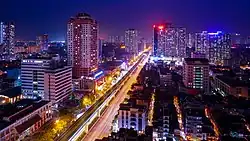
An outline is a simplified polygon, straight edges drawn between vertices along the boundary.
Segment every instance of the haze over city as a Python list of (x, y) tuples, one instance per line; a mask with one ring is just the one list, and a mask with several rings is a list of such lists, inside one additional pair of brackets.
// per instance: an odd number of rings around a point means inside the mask
[(111, 34), (118, 35), (123, 34), (123, 30), (130, 28), (134, 28), (140, 30), (145, 38), (150, 38), (152, 31), (151, 29), (152, 25), (159, 21), (171, 22), (186, 27), (191, 32), (196, 32), (202, 30), (208, 30), (211, 32), (219, 30), (223, 30), (234, 33), (240, 33), (245, 35), (250, 34), (250, 30), (246, 30), (250, 24), (249, 16), (250, 12), (249, 6), (250, 4), (249, 0), (237, 0), (239, 1), (231, 0), (188, 0), (190, 1), (182, 0), (126, 0), (122, 1), (116, 0), (107, 0), (103, 1), (95, 0), (47, 0), (39, 1), (27, 0), (23, 1), (11, 0), (3, 0), (1, 4), (0, 13), (1, 20), (6, 21), (14, 21), (17, 25), (17, 37), (21, 39), (32, 39), (38, 34), (49, 34), (53, 40), (61, 40), (65, 39), (66, 26), (65, 25), (69, 17), (79, 12), (86, 12), (91, 14), (100, 24), (101, 32), (101, 36), (105, 38)]

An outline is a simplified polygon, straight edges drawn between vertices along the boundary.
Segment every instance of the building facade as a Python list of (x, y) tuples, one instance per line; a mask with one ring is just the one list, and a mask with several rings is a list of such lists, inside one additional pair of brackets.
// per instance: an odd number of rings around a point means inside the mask
[(93, 19), (92, 18), (91, 16), (85, 13), (79, 13), (79, 14), (69, 20), (67, 28), (67, 33), (68, 55), (68, 65), (71, 65), (73, 68), (73, 77), (77, 77), (86, 76), (90, 75), (98, 69), (99, 57), (99, 36), (99, 31), (97, 21)]
[(139, 105), (133, 106), (132, 107), (127, 105), (122, 105), (121, 103), (118, 113), (118, 128), (125, 128), (129, 129), (132, 128), (137, 131), (140, 132), (144, 132), (147, 124), (147, 111), (146, 106)]
[(51, 59), (23, 59), (21, 63), (21, 75), (22, 87), (22, 91), (27, 98), (37, 98), (38, 96), (44, 98), (44, 72), (45, 70), (50, 68)]
[(189, 88), (200, 89), (204, 91), (205, 93), (209, 93), (209, 62), (207, 59), (203, 58), (186, 58), (184, 59), (183, 74), (183, 81), (185, 86)]
[(132, 56), (137, 56), (139, 52), (138, 45), (138, 31), (134, 29), (129, 29), (125, 31), (125, 41), (126, 51)]
[(52, 104), (57, 104), (69, 95), (72, 91), (72, 68), (69, 66), (65, 66), (65, 67), (53, 69), (49, 69), (45, 70), (44, 79), (44, 99), (52, 102)]

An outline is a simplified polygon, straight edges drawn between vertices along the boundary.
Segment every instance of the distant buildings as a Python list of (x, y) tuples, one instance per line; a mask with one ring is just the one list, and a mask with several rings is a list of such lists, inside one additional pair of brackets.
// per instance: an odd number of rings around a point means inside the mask
[(139, 52), (138, 45), (138, 31), (134, 29), (129, 29), (125, 31), (125, 41), (126, 51), (132, 56), (137, 56)]
[(183, 74), (183, 81), (185, 86), (189, 88), (200, 89), (204, 90), (205, 93), (209, 93), (209, 62), (207, 59), (201, 58), (186, 58), (184, 59)]
[(153, 42), (154, 52), (154, 56), (177, 57), (175, 58), (185, 58), (186, 56), (186, 28), (173, 26), (172, 24), (161, 24), (159, 25), (154, 25), (153, 28)]
[(108, 38), (108, 42), (111, 43), (115, 43), (119, 44), (124, 43), (124, 36), (109, 36)]
[(48, 39), (48, 35), (47, 34), (43, 34), (45, 35), (37, 36), (36, 43), (37, 41), (37, 46), (39, 46), (41, 51), (47, 51), (48, 49), (49, 44)]
[(0, 22), (0, 43), (1, 47), (0, 51), (1, 50), (0, 54), (2, 55), (2, 59), (6, 59), (8, 60), (13, 59), (13, 54), (14, 56), (13, 49), (15, 45), (14, 41), (15, 35), (15, 27), (14, 23), (8, 23)]
[(73, 77), (77, 77), (78, 78), (82, 76), (87, 76), (93, 73), (98, 69), (99, 51), (99, 42), (99, 28), (97, 22), (89, 15), (85, 13), (80, 13), (74, 17), (71, 18), (68, 23), (67, 33), (68, 53), (68, 64), (72, 66), (73, 68)]

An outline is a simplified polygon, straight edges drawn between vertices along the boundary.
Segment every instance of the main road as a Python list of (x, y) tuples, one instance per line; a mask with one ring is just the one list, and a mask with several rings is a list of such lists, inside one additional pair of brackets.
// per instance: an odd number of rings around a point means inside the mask
[(85, 130), (85, 133), (89, 131), (88, 126), (98, 114), (100, 111), (101, 106), (107, 102), (106, 100), (111, 96), (115, 96), (113, 94), (122, 87), (120, 86), (127, 82), (127, 81), (124, 80), (128, 80), (133, 74), (134, 70), (138, 67), (140, 63), (144, 62), (146, 62), (141, 60), (148, 60), (148, 55), (149, 57), (148, 53), (145, 57), (145, 55), (142, 55), (140, 58), (131, 69), (129, 69), (128, 73), (124, 75), (122, 79), (120, 80), (104, 95), (93, 105), (85, 112), (83, 116), (82, 116), (78, 119), (68, 128), (67, 128), (65, 132), (61, 134), (56, 138), (54, 139), (57, 141), (64, 141), (68, 140), (72, 141), (80, 137), (80, 136)]
[(130, 89), (132, 84), (136, 82), (136, 79), (140, 72), (143, 67), (148, 60), (148, 55), (137, 68), (130, 76), (130, 77), (126, 83), (122, 87), (117, 94), (117, 96), (112, 100), (110, 104), (101, 116), (84, 137), (82, 140), (83, 141), (95, 141), (95, 139), (100, 139), (109, 135), (111, 130), (112, 122), (119, 109), (119, 105), (123, 102), (125, 98), (127, 93)]

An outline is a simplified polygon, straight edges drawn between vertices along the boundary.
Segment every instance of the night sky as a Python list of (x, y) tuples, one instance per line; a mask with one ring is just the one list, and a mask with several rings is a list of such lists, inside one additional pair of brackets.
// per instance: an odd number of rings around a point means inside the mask
[(142, 35), (150, 39), (152, 32), (152, 24), (163, 21), (171, 22), (177, 25), (186, 27), (188, 31), (193, 32), (204, 30), (212, 31), (221, 30), (228, 32), (238, 32), (246, 35), (250, 35), (250, 0), (1, 0), (0, 9), (0, 21), (14, 21), (16, 25), (16, 34), (19, 39), (35, 39), (36, 35), (47, 33), (52, 40), (63, 40), (66, 35), (66, 24), (69, 18), (79, 12), (85, 12), (90, 14), (99, 22), (101, 29), (101, 36), (106, 38), (109, 34), (114, 35), (119, 34), (123, 35), (123, 31), (128, 28), (134, 28), (140, 30)]

